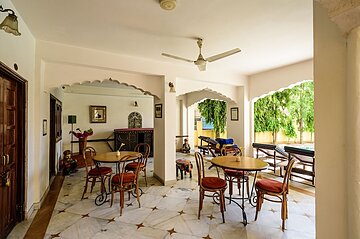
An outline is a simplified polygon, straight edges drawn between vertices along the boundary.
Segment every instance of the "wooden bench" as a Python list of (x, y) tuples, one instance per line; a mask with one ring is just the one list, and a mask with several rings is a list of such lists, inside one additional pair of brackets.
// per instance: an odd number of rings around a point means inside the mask
[(297, 161), (296, 165), (293, 168), (291, 172), (290, 178), (291, 180), (291, 177), (298, 177), (311, 182), (311, 183), (314, 187), (315, 179), (315, 154), (314, 150), (305, 149), (293, 147), (285, 146), (284, 148), (287, 153), (289, 154), (288, 159), (295, 158)]
[(282, 149), (278, 146), (273, 144), (271, 144), (253, 143), (252, 145), (255, 150), (256, 148), (256, 158), (262, 159), (268, 163), (275, 175), (276, 171), (276, 167), (280, 169), (280, 176), (282, 176), (282, 168), (280, 163), (284, 161), (287, 161), (288, 157), (288, 154)]

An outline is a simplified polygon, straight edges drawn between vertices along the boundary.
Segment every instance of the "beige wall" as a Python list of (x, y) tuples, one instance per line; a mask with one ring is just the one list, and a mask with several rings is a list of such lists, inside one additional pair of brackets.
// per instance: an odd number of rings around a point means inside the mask
[(316, 137), (315, 141), (316, 153), (316, 237), (320, 239), (339, 238), (350, 238), (347, 229), (347, 218), (346, 162), (348, 161), (345, 147), (346, 123), (345, 125), (346, 110), (346, 101), (345, 92), (347, 79), (346, 64), (346, 41), (336, 25), (330, 21), (326, 11), (316, 1), (314, 4), (314, 60), (315, 114), (315, 121)]

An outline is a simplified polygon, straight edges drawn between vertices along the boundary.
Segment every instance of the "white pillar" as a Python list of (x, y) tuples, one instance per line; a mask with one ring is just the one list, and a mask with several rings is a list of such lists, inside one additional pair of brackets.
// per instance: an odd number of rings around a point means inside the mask
[(169, 184), (176, 181), (176, 167), (175, 169), (176, 151), (175, 145), (176, 139), (176, 92), (169, 92), (169, 82), (175, 83), (177, 78), (170, 76), (165, 76), (163, 82), (163, 93), (161, 99), (155, 99), (155, 104), (162, 104), (162, 118), (154, 118), (154, 176), (160, 180), (164, 185)]
[(360, 227), (359, 229), (360, 221), (360, 27), (358, 27), (349, 34), (347, 44), (348, 49), (347, 52), (347, 71), (348, 75), (347, 80), (347, 110), (346, 114), (347, 118), (347, 152), (346, 163), (348, 164), (347, 181), (347, 187), (348, 195), (347, 199), (348, 213), (348, 238), (360, 238)]

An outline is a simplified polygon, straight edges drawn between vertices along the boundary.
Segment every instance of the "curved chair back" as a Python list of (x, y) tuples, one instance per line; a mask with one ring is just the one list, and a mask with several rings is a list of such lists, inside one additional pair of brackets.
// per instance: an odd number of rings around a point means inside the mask
[(205, 175), (204, 162), (202, 154), (198, 152), (195, 152), (195, 156), (197, 168), (198, 174), (198, 183), (200, 186), (201, 179), (206, 176)]
[(134, 151), (139, 152), (143, 155), (143, 157), (141, 161), (145, 166), (146, 166), (148, 158), (150, 154), (150, 145), (146, 143), (140, 143), (135, 146)]
[(296, 159), (295, 158), (291, 158), (289, 161), (287, 167), (286, 165), (286, 170), (283, 181), (282, 189), (283, 193), (284, 191), (288, 191), (289, 180), (290, 178), (291, 171), (296, 161)]
[[(83, 157), (85, 165), (86, 173), (87, 173), (91, 170), (93, 165), (94, 165), (93, 159), (96, 154), (96, 151), (94, 147), (88, 146), (83, 150)], [(92, 160), (90, 162), (86, 159), (89, 158)]]
[[(120, 177), (119, 183), (119, 187), (122, 188), (124, 185), (124, 175), (126, 175), (126, 171), (125, 169), (126, 163), (130, 158), (135, 162), (137, 163), (137, 166), (135, 171), (134, 172), (135, 176), (134, 181), (131, 182), (131, 184), (136, 184), (138, 179), (139, 171), (140, 171), (139, 169), (140, 163), (143, 157), (142, 155), (139, 157), (135, 159), (132, 158), (134, 157), (129, 155), (124, 157), (117, 163), (117, 169), (119, 173)], [(129, 184), (128, 182), (127, 184)]]

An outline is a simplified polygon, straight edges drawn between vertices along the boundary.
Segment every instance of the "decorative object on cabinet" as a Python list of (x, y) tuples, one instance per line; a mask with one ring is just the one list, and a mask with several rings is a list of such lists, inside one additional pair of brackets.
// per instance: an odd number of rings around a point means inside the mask
[(90, 123), (106, 123), (106, 106), (92, 106), (91, 104), (90, 109)]
[(71, 134), (75, 136), (75, 137), (79, 139), (79, 154), (82, 154), (84, 149), (87, 145), (87, 137), (92, 135), (93, 133), (93, 132), (92, 128), (91, 128), (87, 130), (81, 131), (80, 128), (78, 128), (75, 130), (79, 132), (71, 131), (68, 133)]
[(129, 114), (128, 119), (128, 128), (141, 128), (142, 126), (142, 117), (140, 113), (138, 112), (133, 112)]
[(136, 145), (140, 143), (146, 143), (150, 145), (150, 157), (154, 156), (153, 155), (153, 128), (123, 128), (121, 129), (114, 129), (114, 140), (115, 140), (114, 144), (114, 149), (119, 149), (119, 148), (122, 143), (126, 145), (120, 149), (122, 150), (129, 151), (133, 151)]
[(162, 118), (162, 104), (155, 104), (155, 118)]

